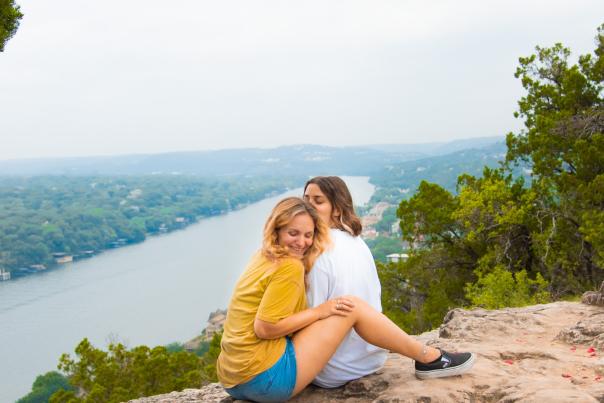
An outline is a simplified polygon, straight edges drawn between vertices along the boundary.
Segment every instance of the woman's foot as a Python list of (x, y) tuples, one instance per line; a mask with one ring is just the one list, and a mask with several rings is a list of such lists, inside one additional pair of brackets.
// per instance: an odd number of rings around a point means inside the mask
[(432, 362), (427, 363), (415, 362), (415, 374), (417, 378), (422, 379), (439, 378), (460, 375), (470, 370), (475, 362), (475, 354), (471, 353), (449, 353), (441, 349), (441, 356)]

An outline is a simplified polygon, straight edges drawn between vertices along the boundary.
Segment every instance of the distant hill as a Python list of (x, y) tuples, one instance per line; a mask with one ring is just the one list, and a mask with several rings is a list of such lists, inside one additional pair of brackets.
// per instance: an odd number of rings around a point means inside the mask
[(171, 153), (48, 159), (0, 160), (0, 176), (72, 175), (76, 176), (91, 175), (128, 175), (179, 174), (209, 176), (251, 175), (255, 176), (276, 175), (316, 175), (320, 174), (347, 175), (372, 175), (380, 171), (385, 166), (437, 155), (464, 148), (481, 147), (504, 138), (484, 138), (480, 139), (457, 140), (447, 143), (433, 143), (410, 145), (371, 145), (355, 147), (333, 147), (314, 145), (287, 146), (269, 149), (254, 148), (207, 151), (175, 152)]
[[(502, 140), (483, 147), (464, 149), (447, 154), (392, 164), (385, 164), (382, 170), (372, 175), (371, 182), (379, 187), (375, 195), (371, 198), (375, 201), (389, 201), (394, 203), (413, 195), (422, 180), (438, 184), (448, 190), (455, 193), (458, 176), (465, 173), (475, 176), (481, 176), (485, 166), (496, 167), (505, 159), (507, 148)], [(516, 169), (518, 175), (527, 175), (522, 166)]]
[(448, 154), (459, 151), (469, 149), (475, 149), (484, 148), (496, 144), (501, 144), (505, 142), (505, 136), (498, 136), (494, 137), (485, 137), (466, 139), (455, 140), (448, 142), (420, 143), (418, 144), (394, 144), (368, 145), (367, 147), (372, 149), (389, 153), (406, 154), (410, 157), (406, 160), (415, 160), (428, 157)]

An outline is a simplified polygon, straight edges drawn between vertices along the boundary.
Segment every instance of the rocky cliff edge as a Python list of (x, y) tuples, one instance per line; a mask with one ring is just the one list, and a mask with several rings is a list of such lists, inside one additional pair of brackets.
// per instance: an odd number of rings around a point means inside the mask
[[(456, 309), (448, 312), (440, 329), (417, 336), (428, 344), (451, 350), (470, 351), (477, 353), (477, 361), (471, 372), (458, 377), (420, 381), (414, 377), (412, 360), (391, 353), (384, 368), (375, 374), (351, 382), (342, 387), (329, 390), (311, 386), (290, 402), (462, 402), (604, 402), (604, 307), (572, 302), (557, 302), (549, 304), (489, 311), (481, 309), (468, 310)], [(192, 389), (130, 401), (135, 403), (234, 402), (218, 384), (212, 384), (200, 389)]]

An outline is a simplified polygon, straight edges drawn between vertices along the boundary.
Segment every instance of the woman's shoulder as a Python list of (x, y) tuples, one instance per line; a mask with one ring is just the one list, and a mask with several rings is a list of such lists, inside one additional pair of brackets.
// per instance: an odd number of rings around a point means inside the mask
[(355, 246), (361, 245), (366, 245), (364, 241), (360, 235), (356, 236), (349, 233), (345, 231), (338, 229), (331, 229), (330, 234), (332, 238), (335, 247), (346, 247), (346, 245)]
[(327, 262), (338, 262), (354, 260), (354, 261), (363, 262), (373, 261), (373, 257), (369, 248), (361, 236), (355, 236), (341, 230), (334, 230), (333, 237), (333, 245), (332, 249), (323, 254), (319, 259), (323, 258)]
[(304, 266), (301, 260), (297, 258), (291, 257), (282, 257), (275, 262), (277, 270), (284, 271), (291, 271), (293, 272), (304, 271)]

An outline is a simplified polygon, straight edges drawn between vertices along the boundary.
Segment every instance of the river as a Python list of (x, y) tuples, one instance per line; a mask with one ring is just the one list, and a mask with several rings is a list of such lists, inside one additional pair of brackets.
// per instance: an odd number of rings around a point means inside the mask
[[(0, 402), (12, 402), (28, 393), (36, 376), (55, 369), (61, 353), (72, 353), (77, 344), (86, 336), (95, 346), (105, 348), (108, 342), (120, 341), (130, 347), (143, 344), (148, 346), (165, 345), (175, 341), (183, 342), (197, 335), (204, 328), (210, 312), (218, 308), (226, 308), (232, 288), (251, 255), (259, 248), (264, 221), (276, 202), (285, 196), (301, 194), (302, 188), (274, 197), (266, 199), (225, 215), (206, 219), (177, 232), (149, 238), (143, 243), (104, 252), (90, 259), (69, 264), (61, 268), (0, 283)], [(374, 192), (374, 187), (368, 181), (368, 177), (343, 177), (352, 192), (355, 205), (365, 204)]]

